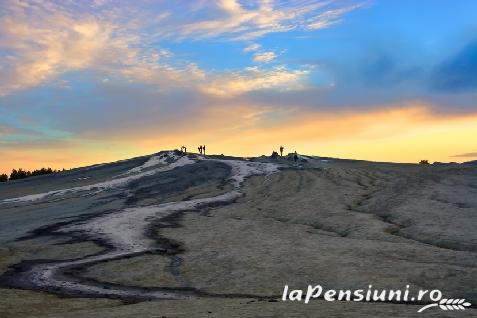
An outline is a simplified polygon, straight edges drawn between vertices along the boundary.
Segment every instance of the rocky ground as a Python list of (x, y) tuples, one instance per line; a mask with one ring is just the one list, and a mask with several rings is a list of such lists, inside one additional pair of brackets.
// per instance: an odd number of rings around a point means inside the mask
[[(381, 317), (390, 315), (398, 317), (477, 317), (477, 285), (477, 167), (473, 165), (417, 165), (380, 163), (301, 156), (297, 165), (287, 158), (237, 158), (161, 152), (155, 155), (0, 184), (0, 317), (367, 317)], [(416, 313), (422, 306), (432, 302), (358, 302), (311, 300), (308, 304), (281, 300), (284, 285), (289, 285), (290, 289), (302, 289), (318, 284), (327, 289), (364, 289), (371, 285), (379, 289), (384, 289), (441, 290), (445, 298), (464, 299), (473, 305), (465, 310), (445, 311), (435, 307)]]

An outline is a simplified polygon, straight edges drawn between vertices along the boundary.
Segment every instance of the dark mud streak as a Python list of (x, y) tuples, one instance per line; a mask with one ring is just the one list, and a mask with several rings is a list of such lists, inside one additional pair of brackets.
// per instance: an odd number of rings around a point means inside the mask
[[(279, 295), (266, 296), (260, 295), (234, 293), (230, 294), (220, 294), (210, 293), (190, 287), (177, 287), (173, 288), (161, 287), (156, 288), (131, 286), (99, 281), (91, 278), (87, 278), (82, 275), (89, 267), (106, 262), (132, 258), (143, 255), (159, 255), (172, 257), (181, 253), (183, 249), (180, 243), (157, 234), (158, 230), (162, 228), (176, 228), (181, 227), (180, 221), (185, 213), (205, 213), (212, 208), (232, 204), (237, 200), (231, 202), (218, 202), (204, 205), (201, 209), (179, 211), (165, 217), (152, 221), (145, 233), (147, 237), (156, 240), (158, 247), (154, 250), (113, 257), (107, 260), (92, 261), (81, 265), (65, 266), (58, 276), (69, 282), (80, 282), (87, 285), (129, 292), (129, 296), (109, 295), (98, 295), (94, 293), (86, 293), (79, 291), (73, 292), (67, 289), (57, 288), (46, 288), (33, 284), (28, 278), (35, 265), (59, 263), (57, 260), (25, 260), (12, 266), (0, 276), (0, 286), (38, 291), (43, 291), (67, 297), (104, 298), (119, 299), (129, 302), (136, 302), (152, 300), (157, 298), (139, 295), (142, 293), (152, 291), (170, 291), (193, 298), (203, 297), (224, 298), (252, 298), (260, 300), (272, 300), (281, 296)], [(65, 236), (70, 237), (69, 243), (76, 243), (90, 241), (104, 248), (102, 251), (79, 258), (61, 260), (60, 263), (78, 260), (93, 256), (107, 254), (115, 249), (107, 242), (96, 237), (92, 238), (87, 235), (74, 234), (57, 232), (58, 229), (66, 225), (84, 221), (100, 214), (95, 214), (81, 217), (75, 220), (67, 222), (61, 222), (34, 230), (30, 235), (18, 239), (23, 240), (44, 236)], [(109, 211), (100, 215), (116, 212)], [(176, 266), (175, 273), (179, 273)]]
[[(212, 208), (225, 205), (233, 204), (238, 198), (231, 200), (200, 204), (196, 209), (179, 211), (162, 218), (151, 221), (144, 234), (147, 237), (156, 240), (157, 248), (149, 251), (128, 254), (110, 258), (106, 260), (90, 261), (80, 265), (65, 265), (57, 275), (64, 281), (85, 283), (90, 286), (96, 286), (107, 289), (130, 292), (130, 295), (124, 296), (107, 294), (99, 295), (93, 292), (73, 291), (67, 288), (38, 286), (29, 280), (30, 275), (34, 274), (33, 270), (36, 265), (61, 263), (80, 260), (90, 257), (103, 255), (114, 251), (115, 247), (99, 237), (87, 235), (80, 231), (64, 233), (57, 230), (68, 225), (80, 223), (109, 214), (118, 212), (118, 210), (109, 210), (98, 213), (85, 214), (68, 221), (64, 221), (38, 228), (34, 230), (29, 234), (17, 239), (19, 241), (37, 238), (41, 236), (59, 236), (69, 238), (67, 242), (61, 244), (73, 244), (87, 241), (92, 242), (104, 248), (100, 252), (77, 258), (61, 260), (25, 260), (12, 266), (0, 276), (0, 286), (47, 292), (70, 297), (111, 298), (118, 298), (127, 301), (140, 301), (158, 299), (149, 296), (141, 297), (141, 293), (149, 291), (172, 291), (184, 296), (197, 297), (243, 298), (272, 299), (279, 296), (269, 296), (238, 294), (210, 294), (190, 287), (174, 288), (143, 288), (135, 286), (125, 286), (118, 284), (102, 282), (89, 278), (82, 277), (81, 274), (88, 268), (99, 263), (135, 257), (140, 255), (149, 254), (165, 255), (170, 257), (175, 256), (183, 251), (181, 244), (158, 234), (158, 230), (162, 228), (176, 228), (181, 226), (180, 221), (184, 213), (206, 213)], [(229, 184), (226, 180), (231, 176), (231, 169), (227, 169), (227, 173), (219, 183), (218, 188), (223, 189)], [(115, 193), (111, 195), (124, 199), (123, 193)], [(218, 167), (223, 170), (226, 165), (219, 163)], [(176, 262), (175, 274), (179, 273), (176, 266), (181, 264)], [(127, 207), (132, 202), (126, 202)], [(178, 190), (185, 190), (179, 186)], [(208, 170), (208, 165), (204, 168)], [(144, 191), (144, 186), (140, 190)]]

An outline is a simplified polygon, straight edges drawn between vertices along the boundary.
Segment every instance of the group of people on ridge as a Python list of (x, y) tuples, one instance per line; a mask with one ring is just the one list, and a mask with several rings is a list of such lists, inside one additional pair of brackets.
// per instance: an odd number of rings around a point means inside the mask
[[(200, 154), (205, 155), (206, 147), (205, 145), (200, 145), (198, 148)], [(187, 148), (185, 146), (181, 146), (180, 151), (185, 154), (187, 154)]]
[[(200, 145), (198, 148), (199, 152), (201, 155), (205, 155), (206, 150), (206, 146), (204, 145)], [(295, 151), (293, 156), (294, 162), (297, 162), (298, 158), (297, 152)], [(283, 155), (284, 147), (281, 145), (279, 149), (281, 158)], [(185, 146), (181, 146), (181, 152), (185, 153), (185, 154), (187, 153), (187, 149)]]

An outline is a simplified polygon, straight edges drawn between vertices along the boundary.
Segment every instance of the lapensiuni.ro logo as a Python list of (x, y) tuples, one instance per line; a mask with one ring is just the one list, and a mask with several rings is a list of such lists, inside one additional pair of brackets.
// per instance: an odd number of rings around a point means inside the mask
[(465, 310), (466, 307), (470, 307), (472, 303), (460, 298), (443, 298), (443, 293), (439, 290), (420, 290), (415, 294), (411, 294), (409, 284), (404, 290), (380, 289), (376, 289), (370, 284), (367, 289), (345, 290), (339, 290), (329, 289), (325, 291), (321, 285), (310, 286), (305, 290), (297, 289), (289, 290), (289, 286), (285, 284), (282, 297), (282, 301), (303, 301), (306, 305), (312, 299), (320, 298), (322, 296), (325, 301), (343, 301), (366, 302), (403, 302), (412, 303), (417, 302), (426, 304), (417, 311), (420, 312), (433, 307), (437, 307), (443, 310)]

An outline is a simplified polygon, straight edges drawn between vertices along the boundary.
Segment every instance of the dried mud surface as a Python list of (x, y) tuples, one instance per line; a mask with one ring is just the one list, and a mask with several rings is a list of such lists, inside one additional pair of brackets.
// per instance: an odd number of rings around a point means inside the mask
[[(297, 165), (286, 159), (184, 156), (163, 152), (153, 156), (77, 170), (64, 175), (33, 178), (0, 186), (0, 312), (2, 317), (192, 317), (370, 317), (389, 315), (400, 317), (452, 317), (458, 314), (434, 309), (418, 314), (416, 304), (328, 302), (315, 300), (308, 304), (279, 301), (285, 283), (295, 289), (305, 289), (310, 284), (335, 289), (361, 289), (371, 284), (377, 288), (402, 289), (408, 284), (414, 289), (440, 289), (446, 297), (463, 298), (477, 304), (477, 168), (463, 165), (426, 166), (376, 163), (308, 157)], [(34, 200), (18, 198), (72, 188), (77, 190), (47, 195)], [(125, 177), (134, 177), (110, 187), (92, 187)], [(457, 313), (463, 317), (476, 316), (475, 308)]]

